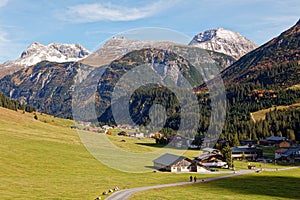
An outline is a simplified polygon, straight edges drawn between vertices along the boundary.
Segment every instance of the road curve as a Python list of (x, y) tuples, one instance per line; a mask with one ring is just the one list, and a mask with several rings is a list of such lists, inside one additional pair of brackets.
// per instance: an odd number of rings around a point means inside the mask
[[(194, 184), (194, 182), (177, 182), (179, 183), (164, 184), (152, 186), (148, 186), (136, 188), (121, 190), (113, 194), (106, 198), (106, 200), (124, 200), (128, 199), (131, 195), (137, 192), (153, 189), (169, 187), (185, 185), (192, 184)], [(237, 172), (227, 175), (209, 178), (201, 179), (199, 181), (198, 179), (196, 183), (202, 183), (217, 180), (231, 177), (243, 175), (256, 172), (254, 171), (256, 170), (241, 170)], [(277, 171), (288, 170), (296, 168), (299, 168), (299, 166), (295, 166), (297, 167), (290, 167), (275, 169), (262, 169), (262, 171)]]
[[(124, 200), (128, 199), (131, 195), (137, 192), (153, 189), (169, 187), (185, 185), (192, 184), (194, 184), (194, 182), (179, 182), (177, 183), (165, 184), (152, 186), (148, 186), (136, 188), (121, 190), (113, 194), (106, 198), (106, 200)], [(198, 182), (195, 183), (200, 183), (217, 180), (231, 177), (243, 175), (255, 172), (252, 170), (241, 170), (241, 171), (227, 175), (209, 178), (201, 179), (196, 181)]]

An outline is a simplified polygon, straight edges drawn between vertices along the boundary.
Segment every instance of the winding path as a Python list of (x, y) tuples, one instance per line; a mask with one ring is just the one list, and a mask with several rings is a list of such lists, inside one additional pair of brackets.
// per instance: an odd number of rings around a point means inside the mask
[[(177, 183), (165, 184), (159, 185), (142, 187), (129, 189), (121, 190), (113, 194), (106, 198), (106, 200), (125, 200), (129, 198), (134, 193), (146, 190), (161, 188), (168, 187), (179, 186), (183, 185), (194, 184), (194, 182), (179, 182)], [(199, 183), (211, 181), (237, 176), (238, 176), (247, 174), (255, 172), (252, 170), (242, 170), (237, 173), (234, 173), (227, 175), (215, 177), (202, 179), (196, 181), (198, 182), (195, 183)]]
[[(192, 184), (196, 184), (193, 182), (177, 182), (179, 183), (164, 184), (152, 186), (148, 186), (136, 188), (127, 189), (118, 191), (106, 198), (106, 200), (124, 200), (128, 199), (131, 195), (137, 192), (153, 189), (161, 188), (178, 186)], [(256, 172), (254, 171), (256, 170), (241, 170), (236, 173), (234, 173), (227, 175), (209, 178), (201, 179), (196, 181), (198, 182), (195, 183), (202, 183), (217, 180), (231, 177), (243, 175)], [(296, 168), (300, 168), (298, 167), (288, 167), (286, 168), (272, 169), (266, 170), (268, 169), (264, 169), (264, 171), (276, 171), (287, 170)]]

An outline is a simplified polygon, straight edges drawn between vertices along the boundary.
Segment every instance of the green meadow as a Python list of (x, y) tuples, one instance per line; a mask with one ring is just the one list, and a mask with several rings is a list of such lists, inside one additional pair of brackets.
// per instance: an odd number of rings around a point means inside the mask
[[(188, 174), (155, 173), (151, 172), (143, 173), (127, 173), (112, 169), (104, 165), (93, 157), (82, 144), (80, 139), (76, 130), (69, 128), (74, 123), (69, 120), (65, 120), (45, 115), (38, 114), (38, 120), (35, 120), (32, 113), (22, 113), (0, 108), (0, 156), (1, 160), (0, 165), (0, 199), (93, 199), (109, 189), (117, 186), (121, 189), (144, 186), (186, 181), (188, 180)], [(114, 143), (123, 146), (124, 149), (130, 151), (152, 151), (157, 147), (151, 147), (148, 140), (135, 140), (131, 138), (126, 138), (126, 144), (120, 143), (120, 138), (111, 136)], [(202, 175), (205, 177), (217, 176), (215, 175)], [(197, 151), (188, 154), (193, 154), (198, 155)], [(95, 133), (87, 132), (87, 134), (97, 134)], [(140, 145), (144, 142), (147, 145)], [(137, 149), (141, 146), (141, 150)]]
[(256, 173), (235, 177), (197, 184), (175, 187), (151, 190), (140, 192), (133, 195), (130, 199), (135, 200), (141, 200), (146, 198), (150, 200), (182, 199), (187, 200), (238, 200), (252, 199), (267, 200), (292, 200), (300, 199), (300, 168), (297, 169), (282, 171)]
[[(33, 113), (23, 113), (0, 108), (0, 159), (0, 199), (93, 199), (98, 196), (103, 196), (102, 192), (117, 186), (121, 189), (178, 182), (188, 181), (189, 174), (175, 174), (149, 171), (142, 173), (127, 173), (110, 168), (100, 162), (90, 154), (82, 143), (76, 130), (70, 128), (74, 123), (70, 120), (61, 119), (43, 114), (37, 114), (39, 119), (35, 121)], [(299, 184), (300, 176), (300, 169), (288, 171), (267, 172), (220, 180), (214, 182), (147, 191), (135, 194), (131, 199), (248, 199), (298, 199)], [(106, 137), (116, 146), (128, 152), (142, 153), (155, 151), (157, 148), (152, 139), (142, 139), (114, 136)], [(198, 156), (199, 151), (191, 151), (179, 152), (188, 157)], [(236, 169), (246, 169), (248, 162), (235, 162)], [(206, 175), (200, 174), (201, 178), (211, 177), (220, 175)], [(90, 132), (81, 132), (81, 134), (91, 135), (100, 134)], [(272, 164), (266, 164), (261, 167), (273, 168)]]

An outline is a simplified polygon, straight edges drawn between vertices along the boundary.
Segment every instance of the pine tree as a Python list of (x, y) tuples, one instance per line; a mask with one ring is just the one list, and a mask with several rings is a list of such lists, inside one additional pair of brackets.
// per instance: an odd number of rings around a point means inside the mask
[(242, 160), (246, 160), (246, 157), (244, 152), (242, 152)]
[(232, 154), (231, 156), (232, 152), (232, 151), (228, 143), (226, 145), (222, 150), (222, 152), (225, 162), (227, 162), (228, 166), (228, 167), (232, 167), (233, 165)]
[(235, 134), (233, 139), (232, 144), (234, 146), (239, 146), (240, 144), (240, 142), (238, 138), (238, 134)]

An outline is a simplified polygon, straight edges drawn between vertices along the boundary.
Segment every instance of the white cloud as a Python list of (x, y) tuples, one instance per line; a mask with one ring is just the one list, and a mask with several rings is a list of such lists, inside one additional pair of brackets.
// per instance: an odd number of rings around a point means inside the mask
[(20, 54), (20, 49), (24, 48), (24, 45), (14, 41), (9, 38), (10, 35), (9, 34), (6, 30), (5, 32), (0, 26), (0, 53), (1, 51), (0, 58), (0, 64), (9, 60), (12, 60), (17, 58)]
[(300, 17), (296, 15), (292, 16), (293, 15), (287, 16), (286, 15), (284, 16), (269, 17), (265, 17), (262, 21), (266, 24), (278, 26), (279, 25), (292, 26), (294, 22), (295, 24), (299, 18)]
[(6, 50), (10, 47), (9, 45), (11, 41), (8, 39), (7, 38), (7, 33), (4, 31), (0, 30), (0, 52), (2, 52), (0, 56), (0, 64), (8, 59), (10, 53)]
[(105, 21), (131, 21), (148, 17), (152, 16), (157, 13), (169, 7), (173, 4), (174, 6), (174, 0), (173, 2), (166, 0), (164, 1), (158, 1), (147, 5), (143, 7), (133, 7), (119, 6), (107, 3), (82, 4), (69, 7), (65, 12), (65, 13), (59, 17), (64, 20), (69, 21), (80, 23), (88, 22)]
[(8, 2), (8, 0), (0, 0), (0, 8), (6, 6)]
[(10, 41), (6, 38), (7, 34), (6, 32), (2, 31), (0, 31), (0, 43), (5, 43)]

